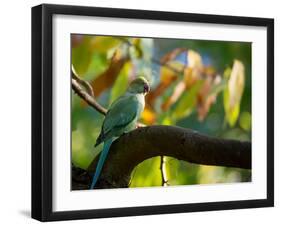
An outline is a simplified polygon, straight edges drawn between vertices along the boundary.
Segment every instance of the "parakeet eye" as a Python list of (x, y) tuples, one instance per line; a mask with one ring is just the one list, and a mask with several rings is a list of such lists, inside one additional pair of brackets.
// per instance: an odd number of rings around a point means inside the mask
[(149, 91), (150, 89), (148, 85), (146, 84), (144, 84), (144, 93), (150, 92)]

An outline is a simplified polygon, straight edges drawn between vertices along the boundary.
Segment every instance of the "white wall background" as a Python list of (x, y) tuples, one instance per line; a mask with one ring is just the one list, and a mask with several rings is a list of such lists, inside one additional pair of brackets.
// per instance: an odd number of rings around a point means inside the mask
[[(38, 222), (30, 218), (30, 190), (31, 179), (30, 175), (31, 155), (31, 115), (31, 59), (31, 7), (43, 1), (31, 0), (27, 1), (3, 1), (1, 5), (0, 63), (0, 108), (0, 151), (1, 155), (0, 168), (0, 225), (38, 225)], [(224, 225), (233, 226), (249, 224), (257, 226), (268, 224), (277, 225), (280, 220), (281, 202), (280, 192), (281, 188), (281, 181), (280, 176), (281, 168), (279, 162), (281, 155), (279, 150), (281, 146), (281, 105), (277, 103), (281, 95), (281, 90), (277, 84), (281, 84), (281, 67), (278, 63), (281, 59), (280, 53), (281, 49), (281, 20), (280, 7), (277, 0), (258, 1), (247, 1), (243, 0), (229, 1), (218, 0), (206, 1), (201, 0), (191, 1), (182, 0), (164, 1), (141, 0), (137, 1), (127, 0), (97, 0), (93, 1), (87, 0), (62, 0), (60, 1), (46, 1), (45, 3), (81, 5), (108, 7), (131, 8), (151, 10), (176, 11), (184, 12), (218, 14), (275, 18), (275, 121), (275, 192), (275, 208), (267, 208), (193, 213), (117, 218), (61, 222), (51, 223), (57, 225), (151, 225), (155, 224), (168, 225), (174, 224), (197, 225)]]

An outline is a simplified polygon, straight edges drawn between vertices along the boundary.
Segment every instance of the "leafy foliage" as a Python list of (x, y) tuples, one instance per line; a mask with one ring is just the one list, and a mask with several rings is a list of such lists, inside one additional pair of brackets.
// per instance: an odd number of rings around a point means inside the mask
[[(72, 35), (72, 63), (79, 76), (88, 81), (93, 88), (95, 97), (102, 106), (107, 107), (119, 96), (123, 94), (131, 80), (140, 75), (145, 76), (151, 84), (152, 90), (146, 97), (146, 106), (141, 118), (141, 123), (147, 125), (160, 124), (180, 126), (197, 130), (203, 133), (219, 137), (246, 140), (251, 140), (251, 44), (247, 43), (212, 41), (159, 39), (101, 36), (78, 35)], [(100, 131), (103, 116), (88, 106), (78, 97), (73, 92), (72, 99), (72, 162), (79, 167), (86, 168), (99, 152), (102, 146), (94, 147), (95, 141)], [(164, 169), (169, 185), (247, 181), (251, 180), (251, 171), (211, 166), (204, 166), (192, 164), (168, 157), (165, 157)], [(145, 161), (137, 166), (132, 175), (131, 187), (156, 186), (161, 185), (160, 156)]]

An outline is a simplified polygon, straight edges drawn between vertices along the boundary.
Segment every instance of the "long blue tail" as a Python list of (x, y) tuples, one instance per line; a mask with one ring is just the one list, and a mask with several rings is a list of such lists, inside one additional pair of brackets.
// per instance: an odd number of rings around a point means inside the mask
[(99, 177), (106, 158), (108, 154), (110, 147), (113, 141), (114, 140), (110, 139), (106, 141), (105, 142), (103, 147), (103, 151), (102, 149), (99, 159), (94, 176), (93, 177), (92, 182), (90, 188), (91, 189), (93, 189), (96, 184), (97, 181)]

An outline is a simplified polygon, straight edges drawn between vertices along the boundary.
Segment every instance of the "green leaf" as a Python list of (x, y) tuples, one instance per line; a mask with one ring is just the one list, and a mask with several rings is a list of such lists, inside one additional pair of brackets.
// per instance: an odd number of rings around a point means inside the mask
[(161, 125), (173, 125), (173, 123), (172, 119), (168, 116), (166, 116), (162, 121)]
[(91, 61), (88, 67), (88, 69), (84, 76), (84, 79), (90, 81), (95, 79), (107, 69), (109, 65), (109, 61), (107, 60), (106, 55), (97, 53), (98, 52), (93, 52), (92, 56), (91, 57)]
[[(184, 161), (180, 161), (174, 158), (165, 156), (165, 165), (166, 175), (168, 182), (169, 186), (178, 185), (182, 185), (197, 184), (197, 173), (199, 165), (195, 164), (192, 164)], [(187, 175), (186, 171), (187, 172), (189, 173)]]
[(86, 35), (83, 39), (82, 43), (78, 46), (74, 48), (72, 48), (72, 66), (73, 64), (75, 71), (80, 75), (78, 76), (83, 76), (87, 71), (91, 61), (91, 57), (92, 51), (89, 47), (91, 39), (91, 37), (87, 36)]
[(226, 119), (229, 125), (232, 127), (234, 126), (238, 118), (240, 109), (240, 103), (237, 103), (234, 107), (230, 107), (229, 95), (229, 91), (227, 87), (224, 91), (224, 106)]
[[(72, 49), (72, 63), (76, 71), (79, 75), (79, 76), (83, 76), (87, 73), (87, 77), (89, 77), (89, 73), (99, 73), (94, 71), (95, 66), (98, 64), (105, 63), (106, 56), (108, 52), (112, 49), (116, 48), (121, 42), (118, 38), (105, 36), (98, 36), (84, 35), (83, 38), (82, 42), (77, 46), (73, 48)], [(94, 62), (97, 61), (99, 62)], [(104, 64), (103, 67), (104, 69)]]
[(198, 93), (204, 82), (203, 80), (198, 80), (191, 88), (190, 90), (184, 92), (182, 96), (179, 99), (172, 113), (172, 118), (178, 120), (187, 116), (192, 112), (195, 106), (196, 102), (196, 98)]
[(91, 43), (90, 48), (96, 52), (100, 53), (101, 54), (107, 54), (107, 53), (110, 49), (114, 48), (119, 45), (122, 41), (118, 38), (113, 36), (91, 36), (94, 37), (91, 41)]
[(239, 124), (241, 128), (247, 131), (250, 131), (251, 129), (251, 114), (248, 112), (242, 112), (239, 120)]
[(160, 166), (160, 158), (158, 157), (153, 157), (155, 158), (151, 158), (144, 161), (138, 165), (136, 167), (133, 171), (131, 176), (132, 180), (131, 179), (130, 187), (144, 187), (157, 186), (161, 186), (161, 173), (159, 168)]
[(72, 131), (72, 161), (75, 165), (80, 167), (86, 169), (95, 157), (100, 151), (102, 149), (102, 145), (97, 146), (99, 147), (94, 147), (95, 142), (100, 132), (101, 124), (103, 119), (102, 115), (98, 113), (94, 113), (91, 109), (88, 110), (88, 112), (86, 108), (79, 110), (77, 109), (80, 113), (76, 123), (76, 129)]
[(224, 71), (223, 77), (228, 80), (231, 74), (232, 69), (229, 67), (227, 67)]
[(231, 73), (229, 73), (229, 69), (226, 70), (224, 74), (225, 74), (225, 78), (229, 77), (227, 85), (225, 88), (224, 93), (224, 106), (226, 119), (229, 125), (232, 127), (235, 125), (239, 116), (240, 108), (240, 104), (242, 97), (244, 89), (245, 77), (244, 70), (244, 66), (241, 61), (235, 60), (232, 68)]

